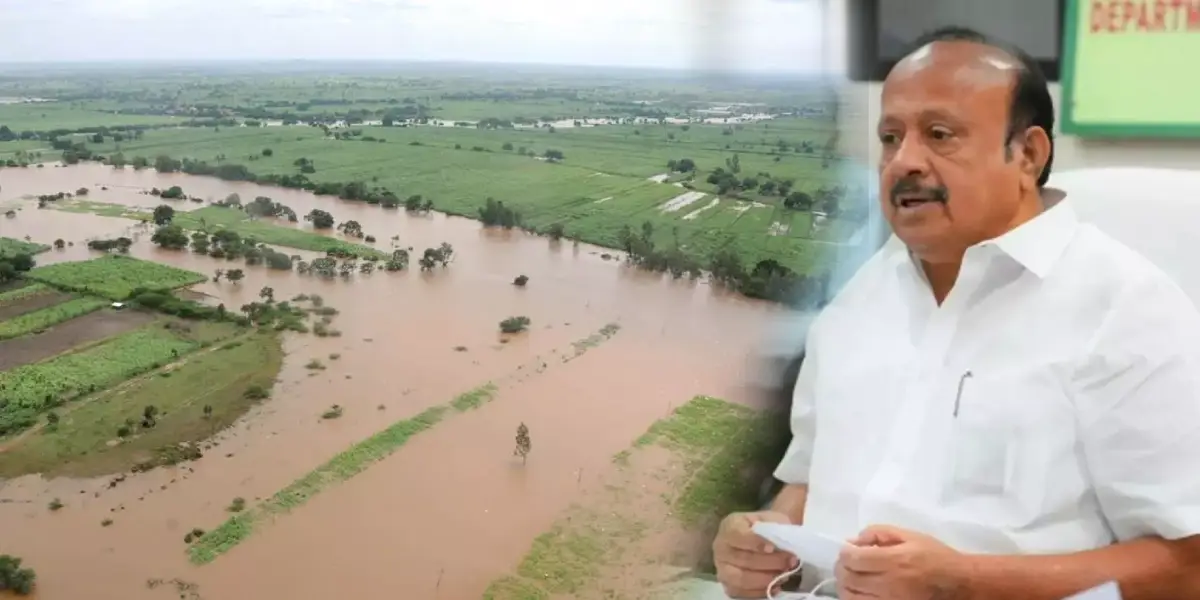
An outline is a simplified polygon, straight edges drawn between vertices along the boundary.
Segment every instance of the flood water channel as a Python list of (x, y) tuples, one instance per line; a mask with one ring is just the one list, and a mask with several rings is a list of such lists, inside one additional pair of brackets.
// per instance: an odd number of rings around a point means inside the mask
[[(44, 600), (129, 600), (176, 597), (174, 589), (149, 589), (146, 580), (178, 578), (195, 584), (204, 600), (258, 600), (280, 598), (478, 598), (490, 581), (514, 568), (535, 538), (610, 466), (613, 454), (625, 449), (655, 421), (698, 393), (754, 403), (746, 385), (752, 355), (779, 309), (691, 282), (642, 273), (599, 255), (610, 250), (514, 232), (487, 231), (476, 221), (437, 214), (422, 216), (297, 191), (215, 179), (93, 165), (0, 170), (0, 206), (19, 209), (15, 218), (0, 218), (0, 235), (47, 244), (60, 237), (76, 245), (38, 255), (39, 265), (99, 256), (85, 247), (88, 239), (142, 232), (130, 255), (205, 273), (243, 265), (150, 246), (149, 231), (129, 220), (39, 208), (33, 196), (89, 188), (88, 200), (151, 208), (165, 202), (142, 191), (179, 185), (190, 195), (216, 200), (237, 192), (245, 202), (266, 195), (303, 215), (313, 208), (328, 210), (338, 222), (356, 219), (386, 252), (394, 235), (419, 256), (422, 250), (449, 241), (456, 257), (447, 269), (368, 274), (337, 281), (249, 266), (241, 284), (207, 282), (194, 287), (233, 308), (258, 299), (260, 287), (271, 286), (280, 300), (314, 292), (339, 311), (335, 324), (343, 336), (286, 335), (287, 357), (271, 397), (218, 437), (219, 445), (196, 462), (135, 475), (109, 490), (109, 478), (46, 480), (36, 475), (0, 482), (0, 552), (20, 556), (39, 573), (36, 598)], [(231, 498), (265, 499), (355, 442), (490, 380), (500, 388), (494, 401), (475, 411), (455, 416), (416, 436), (393, 455), (272, 523), (210, 565), (190, 565), (182, 537), (195, 526), (211, 530), (226, 519)], [(533, 323), (529, 331), (502, 345), (496, 328), (500, 319), (525, 314)], [(535, 446), (525, 467), (512, 457), (514, 431), (519, 422), (527, 423)], [(573, 345), (611, 323), (620, 324), (620, 332), (572, 361)], [(342, 357), (314, 375), (304, 364), (335, 353)], [(333, 403), (346, 407), (342, 419), (322, 421), (318, 416)], [(55, 513), (45, 507), (56, 496), (67, 506)], [(174, 201), (177, 210), (200, 208), (198, 202)], [(521, 273), (530, 278), (525, 289), (510, 284)]]

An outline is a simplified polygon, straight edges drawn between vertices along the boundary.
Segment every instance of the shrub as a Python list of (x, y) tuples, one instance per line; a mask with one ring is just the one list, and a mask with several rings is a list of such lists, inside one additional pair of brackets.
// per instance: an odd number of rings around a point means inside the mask
[(501, 321), (499, 325), (501, 332), (508, 334), (515, 334), (526, 330), (532, 322), (528, 317), (522, 316), (514, 316)]

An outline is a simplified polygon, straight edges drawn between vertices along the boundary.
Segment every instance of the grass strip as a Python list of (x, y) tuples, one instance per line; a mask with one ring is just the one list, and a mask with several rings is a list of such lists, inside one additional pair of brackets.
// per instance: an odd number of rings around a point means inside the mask
[(88, 314), (109, 304), (107, 300), (89, 297), (72, 299), (56, 305), (26, 313), (0, 323), (0, 340), (6, 340), (22, 336)]
[[(672, 472), (679, 493), (663, 498), (669, 513), (688, 530), (702, 529), (729, 512), (754, 508), (757, 485), (747, 481), (747, 466), (762, 460), (763, 453), (770, 450), (770, 441), (764, 434), (779, 415), (754, 411), (747, 407), (699, 395), (656, 423), (630, 447), (614, 457), (615, 469), (626, 469), (634, 455), (653, 445), (671, 451), (681, 468)], [(497, 579), (485, 590), (484, 600), (538, 600), (592, 592), (606, 598), (605, 584), (599, 579), (606, 569), (618, 569), (625, 553), (657, 525), (663, 514), (637, 514), (639, 503), (628, 501), (638, 490), (606, 485), (595, 502), (571, 508), (548, 531), (536, 538), (514, 574)], [(637, 560), (651, 560), (659, 557), (647, 556)]]
[(439, 423), (450, 410), (461, 412), (473, 409), (492, 399), (498, 388), (489, 383), (458, 396), (446, 404), (434, 406), (411, 418), (398, 421), (381, 431), (349, 448), (281, 490), (270, 498), (248, 510), (233, 516), (189, 547), (189, 559), (196, 564), (207, 564), (247, 539), (255, 530), (256, 525), (266, 518), (288, 513), (335, 483), (347, 480), (395, 452), (411, 438)]

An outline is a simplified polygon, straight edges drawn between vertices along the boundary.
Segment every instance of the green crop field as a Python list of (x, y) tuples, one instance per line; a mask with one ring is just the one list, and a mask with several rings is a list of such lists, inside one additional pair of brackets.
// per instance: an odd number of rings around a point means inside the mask
[(42, 330), (46, 328), (92, 312), (110, 303), (105, 300), (90, 297), (72, 299), (56, 305), (23, 314), (5, 321), (0, 322), (0, 340), (6, 340)]
[(267, 219), (253, 219), (243, 212), (235, 209), (219, 206), (210, 206), (192, 211), (176, 212), (172, 222), (188, 230), (196, 230), (211, 233), (219, 229), (227, 229), (235, 232), (244, 238), (252, 238), (258, 242), (271, 245), (325, 253), (331, 250), (341, 250), (353, 253), (358, 256), (383, 258), (388, 256), (383, 252), (367, 246), (348, 242), (302, 229), (282, 221)]
[(199, 346), (197, 341), (179, 335), (161, 326), (148, 327), (124, 334), (80, 351), (57, 356), (51, 359), (0, 373), (0, 396), (5, 400), (0, 405), (0, 434), (27, 427), (37, 415), (52, 406), (108, 387), (163, 364)]
[(5, 125), (15, 132), (32, 131), (36, 132), (63, 129), (70, 130), (93, 127), (110, 127), (130, 125), (155, 125), (177, 123), (183, 119), (150, 115), (139, 115), (121, 114), (111, 110), (103, 110), (99, 107), (85, 108), (76, 103), (49, 102), (45, 103), (24, 103), (0, 104), (0, 125)]
[[(98, 395), (87, 403), (73, 408), (55, 425), (6, 449), (0, 465), (0, 478), (35, 473), (88, 477), (129, 470), (163, 447), (174, 447), (181, 443), (201, 441), (230, 425), (261, 400), (246, 391), (253, 389), (270, 390), (284, 358), (279, 338), (274, 333), (255, 333), (189, 355), (182, 364), (172, 368), (169, 377), (150, 374)], [(152, 429), (141, 428), (136, 435), (115, 446), (108, 444), (128, 419), (142, 420), (144, 407), (152, 405), (160, 412)], [(204, 412), (205, 405), (213, 409), (209, 415)]]
[[(801, 119), (786, 119), (736, 128), (713, 125), (629, 125), (547, 130), (486, 130), (456, 127), (364, 127), (362, 134), (385, 142), (326, 139), (318, 128), (282, 127), (159, 130), (147, 132), (141, 140), (120, 145), (125, 157), (165, 155), (244, 164), (258, 176), (297, 174), (296, 160), (311, 160), (316, 172), (308, 176), (315, 182), (360, 182), (389, 189), (402, 198), (416, 194), (432, 200), (439, 211), (474, 217), (489, 196), (521, 212), (526, 224), (542, 230), (556, 222), (564, 225), (566, 236), (615, 248), (622, 226), (651, 222), (663, 244), (679, 239), (684, 249), (704, 260), (720, 249), (733, 249), (751, 263), (770, 257), (798, 271), (808, 271), (829, 244), (845, 240), (854, 228), (838, 222), (814, 232), (811, 212), (785, 209), (779, 196), (752, 195), (741, 198), (720, 197), (701, 175), (691, 185), (703, 195), (673, 211), (664, 210), (665, 204), (690, 190), (648, 179), (666, 173), (668, 160), (692, 159), (702, 176), (736, 153), (743, 175), (763, 174), (795, 181), (795, 189), (812, 194), (835, 181), (838, 166), (824, 167), (818, 154), (778, 153), (780, 139), (791, 147), (828, 137), (830, 128)], [(556, 165), (530, 155), (559, 149), (567, 158)], [(114, 146), (98, 146), (96, 151), (116, 151)], [(271, 149), (271, 157), (261, 156), (264, 149)]]
[(42, 244), (33, 243), (11, 238), (0, 237), (0, 258), (22, 254), (37, 254), (48, 250), (50, 246)]
[[(846, 162), (836, 154), (838, 110), (831, 90), (813, 82), (755, 79), (709, 81), (669, 72), (627, 70), (445, 67), (441, 72), (404, 64), (372, 67), (344, 65), (336, 69), (268, 70), (210, 67), (195, 71), (148, 69), (134, 73), (114, 67), (80, 73), (30, 74), (0, 82), (0, 95), (71, 99), (67, 101), (0, 106), (0, 121), (16, 132), (53, 126), (76, 130), (54, 142), (65, 161), (154, 159), (161, 155), (205, 161), (208, 165), (243, 166), (255, 179), (305, 176), (306, 185), (359, 183), (388, 190), (402, 199), (416, 194), (433, 202), (435, 210), (475, 218), (488, 197), (520, 212), (524, 226), (539, 231), (561, 226), (565, 236), (609, 247), (620, 247), (622, 228), (652, 226), (650, 239), (659, 250), (674, 248), (704, 266), (720, 251), (732, 251), (748, 269), (768, 258), (803, 275), (822, 271), (821, 257), (852, 237), (861, 224), (862, 182), (844, 182)], [(246, 221), (235, 227), (266, 242), (320, 251), (328, 247), (312, 238), (273, 243), (269, 232), (249, 233), (258, 223)], [(99, 121), (111, 127), (145, 126), (145, 131), (96, 131), (90, 126)], [(667, 164), (686, 160), (695, 170), (673, 173)], [(89, 82), (102, 76), (112, 84), (99, 88)], [(562, 160), (544, 160), (550, 150), (563, 155)], [(14, 146), (48, 140), (10, 141)], [(799, 194), (810, 200), (784, 200)]]
[(15, 303), (19, 301), (25, 300), (33, 296), (54, 292), (55, 291), (40, 283), (27, 283), (16, 288), (8, 290), (0, 293), (0, 307)]
[(207, 277), (201, 274), (161, 264), (118, 255), (111, 255), (85, 261), (60, 263), (31, 270), (26, 277), (60, 289), (100, 296), (113, 300), (125, 300), (134, 289), (164, 290), (179, 288), (205, 281)]

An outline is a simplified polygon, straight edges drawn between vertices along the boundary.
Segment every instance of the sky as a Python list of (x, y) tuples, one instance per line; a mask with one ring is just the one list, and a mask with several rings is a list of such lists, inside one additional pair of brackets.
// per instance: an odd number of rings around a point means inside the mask
[(760, 71), (815, 72), (821, 67), (821, 11), (816, 0), (0, 0), (0, 19), (5, 33), (0, 38), (0, 60), (16, 62), (128, 60), (331, 59), (504, 62), (682, 68), (713, 67)]

